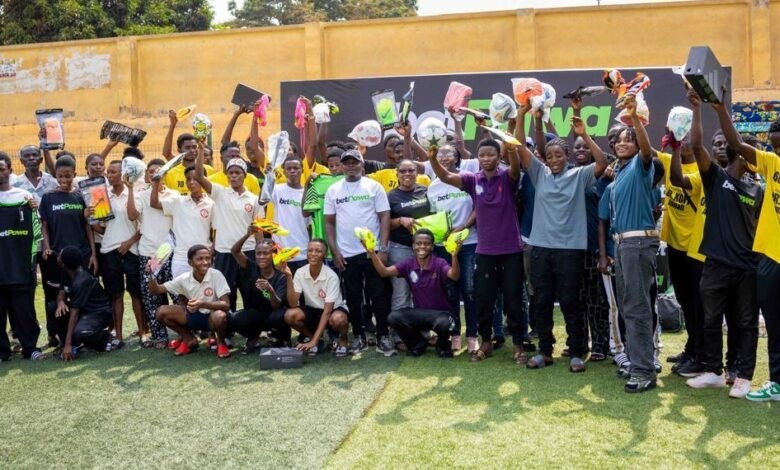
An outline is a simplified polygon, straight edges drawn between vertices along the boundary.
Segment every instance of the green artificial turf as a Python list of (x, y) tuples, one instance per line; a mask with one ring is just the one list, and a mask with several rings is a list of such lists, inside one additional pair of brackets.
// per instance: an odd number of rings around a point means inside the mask
[[(308, 361), (302, 370), (260, 371), (255, 356), (235, 356), (222, 362), (202, 349), (188, 357), (176, 358), (168, 351), (141, 350), (133, 339), (124, 350), (103, 354), (90, 352), (68, 365), (52, 358), (39, 363), (15, 359), (0, 366), (0, 429), (8, 430), (0, 441), (0, 468), (192, 468), (433, 468), (462, 467), (517, 468), (521, 467), (582, 468), (632, 467), (693, 468), (713, 467), (770, 468), (780, 465), (780, 403), (756, 404), (727, 398), (725, 390), (690, 391), (681, 378), (669, 375), (667, 363), (657, 389), (637, 396), (626, 394), (610, 363), (589, 364), (586, 374), (570, 375), (563, 360), (540, 372), (521, 369), (510, 361), (510, 346), (483, 363), (473, 364), (463, 355), (446, 362), (430, 353), (421, 358), (384, 358), (371, 351), (360, 358), (337, 360), (325, 355)], [(760, 340), (755, 385), (766, 377), (766, 341)], [(680, 351), (685, 334), (664, 335), (665, 355)], [(129, 307), (125, 316), (125, 331), (135, 329)], [(559, 315), (556, 335), (564, 338)]]

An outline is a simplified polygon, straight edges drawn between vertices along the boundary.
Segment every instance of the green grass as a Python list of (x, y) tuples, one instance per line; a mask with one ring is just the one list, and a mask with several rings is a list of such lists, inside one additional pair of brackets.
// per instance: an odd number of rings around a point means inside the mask
[[(727, 399), (725, 390), (692, 391), (679, 378), (670, 376), (666, 365), (657, 390), (637, 396), (625, 394), (611, 364), (590, 364), (586, 374), (568, 374), (564, 360), (543, 371), (528, 371), (512, 364), (508, 347), (484, 363), (472, 364), (463, 356), (445, 362), (430, 354), (420, 358), (381, 358), (371, 351), (361, 358), (338, 361), (324, 355), (308, 362), (302, 370), (260, 371), (256, 358), (239, 355), (223, 362), (202, 350), (188, 357), (174, 358), (169, 351), (141, 350), (133, 340), (126, 349), (108, 354), (89, 353), (68, 365), (52, 359), (38, 363), (17, 359), (0, 366), (0, 428), (10, 430), (0, 442), (1, 468), (38, 468), (55, 465), (67, 468), (163, 468), (182, 467), (348, 468), (540, 467), (544, 466), (590, 468), (648, 466), (670, 468), (737, 467), (743, 468), (776, 467), (780, 461), (780, 406)], [(765, 339), (760, 341), (756, 383), (767, 376)], [(685, 334), (664, 335), (666, 354), (679, 351)], [(131, 332), (134, 323), (128, 308), (124, 328)]]

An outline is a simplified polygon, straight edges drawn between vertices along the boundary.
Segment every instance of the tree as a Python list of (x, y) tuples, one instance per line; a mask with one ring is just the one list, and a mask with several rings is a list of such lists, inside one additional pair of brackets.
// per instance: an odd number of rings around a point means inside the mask
[(236, 19), (231, 24), (238, 27), (251, 26), (286, 25), (315, 21), (335, 21), (416, 16), (417, 0), (246, 0), (242, 8), (238, 8), (235, 1), (229, 2), (229, 9)]
[(98, 38), (138, 34), (150, 34), (205, 30), (209, 28), (213, 14), (207, 0), (0, 0), (0, 41), (2, 45)]

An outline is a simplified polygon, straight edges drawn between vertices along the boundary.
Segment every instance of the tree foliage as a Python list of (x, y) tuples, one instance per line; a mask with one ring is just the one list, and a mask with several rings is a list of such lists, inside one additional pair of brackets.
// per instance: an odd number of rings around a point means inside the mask
[(417, 0), (246, 0), (241, 8), (237, 7), (235, 0), (229, 3), (229, 9), (236, 19), (232, 24), (239, 27), (249, 26), (289, 25), (315, 21), (337, 21), (361, 19), (388, 18), (416, 16), (417, 8)]
[(0, 45), (99, 38), (128, 35), (139, 35), (206, 30), (210, 27), (213, 14), (207, 0), (0, 0)]

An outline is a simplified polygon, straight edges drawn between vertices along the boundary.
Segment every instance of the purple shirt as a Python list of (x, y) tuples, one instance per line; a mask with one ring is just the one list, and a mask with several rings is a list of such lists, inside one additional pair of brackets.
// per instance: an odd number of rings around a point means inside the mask
[(450, 306), (447, 294), (447, 276), (450, 266), (444, 259), (432, 255), (427, 267), (424, 271), (415, 257), (404, 260), (394, 265), (398, 272), (398, 277), (405, 278), (410, 287), (415, 308), (439, 310), (449, 310)]
[(479, 232), (476, 253), (486, 255), (501, 255), (521, 252), (523, 248), (521, 238), (516, 206), (516, 194), (518, 181), (512, 179), (507, 169), (499, 167), (494, 177), (490, 179), (485, 176), (484, 171), (476, 173), (461, 172), (462, 189), (472, 197), (476, 211), (476, 222)]

